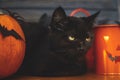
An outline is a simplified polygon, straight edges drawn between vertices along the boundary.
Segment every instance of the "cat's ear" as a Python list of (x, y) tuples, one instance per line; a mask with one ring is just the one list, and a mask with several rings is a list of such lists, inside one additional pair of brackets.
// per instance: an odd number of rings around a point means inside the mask
[(97, 16), (99, 15), (100, 11), (96, 12), (96, 13), (92, 15), (87, 17), (87, 21), (90, 22), (94, 22)]
[(48, 17), (49, 16), (45, 13), (40, 17), (39, 22), (40, 23), (42, 24), (45, 23)]
[(66, 17), (66, 15), (64, 9), (62, 7), (58, 7), (58, 9), (57, 7), (53, 13), (52, 18), (52, 22), (58, 22)]
[(99, 14), (101, 12), (99, 11), (94, 14), (85, 18), (84, 19), (86, 23), (87, 24), (88, 24), (90, 29), (91, 29), (95, 21), (95, 20)]

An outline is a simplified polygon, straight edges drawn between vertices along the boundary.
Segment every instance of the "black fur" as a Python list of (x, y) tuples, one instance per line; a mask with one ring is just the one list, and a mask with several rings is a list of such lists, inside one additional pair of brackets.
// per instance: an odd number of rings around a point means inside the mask
[[(58, 76), (73, 75), (77, 75), (84, 74), (86, 71), (86, 61), (85, 56), (86, 52), (90, 46), (92, 41), (92, 37), (91, 32), (94, 22), (95, 19), (99, 13), (98, 11), (96, 14), (95, 14), (88, 17), (81, 17), (79, 18), (67, 16), (66, 15), (63, 9), (64, 8), (58, 7), (54, 12), (52, 16), (52, 18), (49, 27), (41, 27), (41, 24), (45, 21), (42, 21), (42, 23), (34, 23), (30, 24), (29, 29), (30, 30), (23, 28), (23, 29), (26, 35), (27, 47), (26, 55), (22, 66), (20, 70), (21, 70), (22, 74), (36, 75), (43, 76)], [(28, 34), (26, 30), (28, 30), (29, 33)]]

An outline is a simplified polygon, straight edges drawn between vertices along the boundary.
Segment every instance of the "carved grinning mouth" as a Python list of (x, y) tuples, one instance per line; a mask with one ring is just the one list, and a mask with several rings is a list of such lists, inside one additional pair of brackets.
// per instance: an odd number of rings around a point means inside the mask
[(120, 56), (115, 56), (113, 57), (111, 53), (107, 51), (106, 52), (106, 53), (108, 57), (111, 61), (116, 63), (119, 62), (120, 62)]

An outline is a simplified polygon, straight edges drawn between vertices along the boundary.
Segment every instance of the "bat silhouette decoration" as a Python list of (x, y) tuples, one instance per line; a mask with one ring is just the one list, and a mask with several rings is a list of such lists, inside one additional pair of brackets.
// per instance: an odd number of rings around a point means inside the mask
[(115, 63), (120, 62), (120, 56), (114, 56), (113, 58), (112, 54), (107, 51), (106, 52), (108, 57), (113, 63), (115, 60)]
[(16, 38), (16, 39), (23, 40), (21, 36), (15, 31), (12, 29), (13, 30), (9, 30), (5, 27), (0, 25), (0, 33), (2, 34), (3, 38), (7, 37), (8, 36), (12, 36)]

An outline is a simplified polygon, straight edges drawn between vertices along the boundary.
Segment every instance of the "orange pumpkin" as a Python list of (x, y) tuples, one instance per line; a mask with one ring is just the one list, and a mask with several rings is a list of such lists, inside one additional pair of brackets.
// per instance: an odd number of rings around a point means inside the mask
[(19, 68), (23, 60), (25, 52), (25, 38), (22, 30), (20, 26), (15, 19), (14, 20), (11, 16), (4, 14), (0, 14), (0, 78), (6, 77), (11, 75), (15, 73)]
[(120, 74), (120, 36), (119, 38), (120, 34), (120, 25), (114, 24), (108, 24), (104, 25), (100, 25), (95, 28), (95, 41), (94, 45), (96, 65), (96, 73), (99, 74)]

